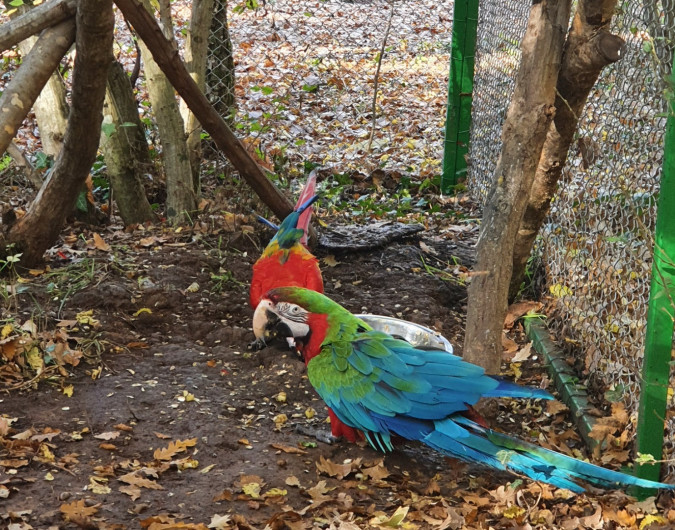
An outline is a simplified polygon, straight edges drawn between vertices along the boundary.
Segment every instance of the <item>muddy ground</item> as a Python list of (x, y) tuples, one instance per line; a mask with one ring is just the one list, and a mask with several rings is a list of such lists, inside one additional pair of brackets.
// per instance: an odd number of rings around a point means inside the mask
[[(67, 238), (51, 263), (52, 270), (70, 270), (71, 277), (82, 272), (72, 261), (88, 264), (86, 280), (73, 287), (62, 277), (39, 271), (14, 300), (21, 322), (30, 319), (50, 330), (63, 321), (89, 354), (76, 367), (68, 366), (68, 376), (13, 382), (14, 390), (0, 394), (0, 426), (5, 442), (0, 449), (0, 528), (206, 528), (363, 528), (380, 525), (407, 528), (512, 528), (595, 527), (605, 520), (601, 506), (626, 507), (630, 501), (624, 494), (575, 496), (504, 473), (467, 466), (410, 443), (385, 456), (369, 448), (346, 443), (325, 444), (297, 431), (297, 425), (328, 430), (325, 408), (307, 382), (304, 364), (281, 344), (253, 354), (246, 349), (253, 337), (247, 296), (252, 264), (271, 234), (261, 227), (210, 228), (203, 231), (155, 229), (140, 233), (102, 232), (109, 249), (90, 238)], [(470, 252), (477, 230), (464, 228), (439, 234), (427, 232), (368, 251), (340, 253), (319, 248), (327, 294), (353, 311), (396, 316), (432, 327), (446, 335), (460, 354), (467, 293), (459, 270), (470, 263)], [(562, 406), (546, 408), (537, 403), (502, 402), (492, 421), (502, 429), (561, 448), (581, 447)], [(528, 361), (524, 382), (546, 386), (549, 380), (534, 354)], [(90, 325), (72, 325), (77, 313), (93, 309)], [(430, 274), (423, 263), (450, 271), (447, 275)], [(633, 508), (643, 518), (646, 510)]]

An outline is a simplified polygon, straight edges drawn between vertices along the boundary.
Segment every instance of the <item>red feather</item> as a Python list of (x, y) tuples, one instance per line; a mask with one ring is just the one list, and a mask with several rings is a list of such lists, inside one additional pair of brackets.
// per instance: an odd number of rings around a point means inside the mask
[(323, 294), (323, 283), (318, 260), (310, 252), (300, 245), (297, 245), (288, 252), (288, 258), (284, 263), (284, 251), (280, 250), (269, 256), (262, 257), (253, 265), (253, 275), (250, 290), (250, 306), (255, 309), (266, 292), (274, 288), (288, 286), (305, 287)]

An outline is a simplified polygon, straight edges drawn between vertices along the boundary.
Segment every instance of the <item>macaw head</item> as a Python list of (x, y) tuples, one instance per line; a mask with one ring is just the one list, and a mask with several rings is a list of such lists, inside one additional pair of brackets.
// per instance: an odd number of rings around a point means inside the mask
[[(287, 251), (296, 245), (300, 243), (306, 242), (306, 234), (309, 223), (309, 217), (304, 218), (303, 214), (310, 212), (309, 208), (318, 199), (318, 195), (313, 195), (288, 215), (279, 226), (276, 233), (263, 252), (263, 256), (270, 255), (280, 250)], [(266, 224), (272, 224), (268, 221), (264, 220)]]
[(304, 353), (305, 360), (319, 353), (321, 344), (326, 340), (330, 340), (340, 327), (341, 321), (354, 318), (348, 311), (338, 304), (321, 294), (308, 289), (297, 287), (281, 287), (270, 291), (264, 295), (256, 309), (253, 319), (253, 329), (256, 339), (266, 342), (275, 337), (290, 337), (294, 339), (297, 347)]

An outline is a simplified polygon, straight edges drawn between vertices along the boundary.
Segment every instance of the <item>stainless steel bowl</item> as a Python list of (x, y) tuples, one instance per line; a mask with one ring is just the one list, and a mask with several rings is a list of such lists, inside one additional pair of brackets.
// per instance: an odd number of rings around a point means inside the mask
[(358, 314), (357, 317), (364, 321), (374, 329), (380, 331), (387, 333), (397, 338), (400, 338), (408, 342), (415, 347), (423, 349), (435, 349), (444, 350), (451, 353), (453, 352), (453, 347), (447, 339), (438, 333), (421, 325), (400, 319), (386, 316), (367, 314)]

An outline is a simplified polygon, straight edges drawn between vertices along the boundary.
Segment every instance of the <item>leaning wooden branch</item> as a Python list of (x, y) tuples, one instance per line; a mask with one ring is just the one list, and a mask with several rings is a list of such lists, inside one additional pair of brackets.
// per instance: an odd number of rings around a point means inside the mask
[(578, 124), (579, 119), (591, 91), (600, 73), (604, 67), (620, 59), (625, 40), (607, 31), (618, 0), (580, 0), (565, 47), (561, 68), (558, 79), (555, 117), (549, 128), (527, 207), (518, 231), (513, 258), (513, 271), (509, 293), (510, 301), (517, 295), (523, 280), (528, 260), (536, 238), (547, 216), (552, 198), (557, 189)]
[(174, 87), (218, 146), (262, 200), (278, 217), (283, 218), (292, 210), (293, 206), (289, 201), (269, 180), (220, 116), (210, 104), (187, 71), (176, 48), (171, 45), (163, 35), (155, 20), (142, 6), (138, 0), (116, 0), (116, 4), (152, 53), (153, 57)]
[(75, 39), (75, 20), (72, 18), (44, 31), (0, 97), (0, 156), (5, 151), (48, 80)]
[(0, 25), (0, 51), (3, 51), (17, 44), (21, 41), (49, 27), (57, 24), (73, 16), (76, 11), (77, 0), (53, 0), (44, 3), (30, 10), (24, 14)]

